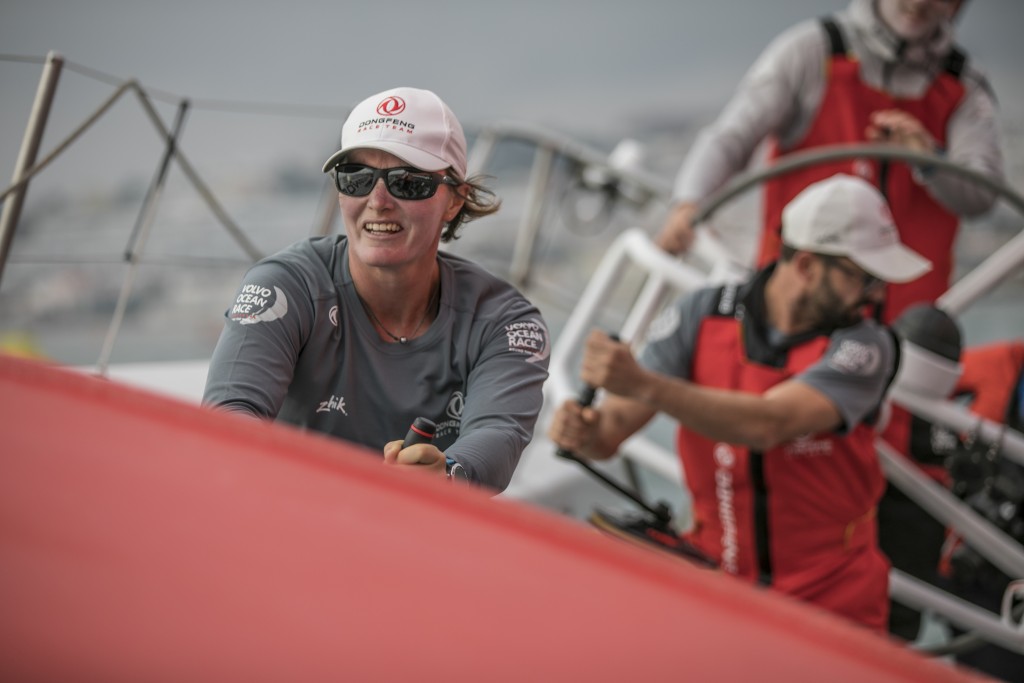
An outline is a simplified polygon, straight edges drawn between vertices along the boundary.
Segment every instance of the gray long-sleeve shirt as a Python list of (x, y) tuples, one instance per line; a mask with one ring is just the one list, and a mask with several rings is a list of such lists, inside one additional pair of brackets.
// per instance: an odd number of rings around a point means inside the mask
[(245, 275), (212, 358), (203, 402), (256, 417), (271, 418), (352, 441), (378, 451), (389, 441), (403, 438), (414, 418), (421, 415), (438, 423), (434, 444), (465, 467), (472, 480), (500, 491), (508, 485), (523, 449), (529, 443), (542, 402), (542, 386), (547, 376), (550, 341), (542, 314), (514, 288), (469, 261), (441, 252), (438, 256), (441, 288), (438, 315), (425, 334), (400, 345), (382, 341), (361, 306), (348, 270), (347, 239), (339, 235), (305, 240), (258, 263)]
[[(798, 143), (808, 131), (824, 98), (830, 46), (819, 20), (812, 19), (792, 27), (773, 40), (748, 71), (719, 117), (700, 133), (677, 176), (673, 195), (675, 201), (699, 202), (716, 191), (747, 166), (760, 143), (767, 138), (776, 138), (783, 153)], [(932, 83), (952, 45), (950, 27), (943, 27), (929, 42), (898, 49), (899, 40), (876, 15), (872, 0), (852, 0), (849, 6), (835, 17), (849, 49), (858, 59), (861, 79), (869, 86), (903, 98), (919, 98)], [(1003, 178), (1003, 162), (994, 100), (983, 75), (968, 61), (962, 79), (966, 94), (949, 121), (946, 154), (948, 159), (995, 178)], [(936, 173), (920, 179), (935, 200), (956, 215), (971, 216), (986, 212), (994, 202), (994, 194), (967, 180), (949, 173)]]

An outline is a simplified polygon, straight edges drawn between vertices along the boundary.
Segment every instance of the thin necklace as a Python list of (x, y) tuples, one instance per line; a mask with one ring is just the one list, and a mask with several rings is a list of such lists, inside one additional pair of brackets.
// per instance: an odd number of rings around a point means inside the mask
[[(356, 290), (357, 297), (365, 311), (382, 331), (392, 339), (402, 344), (406, 344), (410, 338), (406, 336), (399, 336), (394, 334), (385, 327), (362, 298)], [(437, 297), (439, 293), (439, 285), (434, 290), (424, 312), (423, 316), (417, 325), (410, 334), (410, 336), (415, 336), (426, 320), (434, 306)]]

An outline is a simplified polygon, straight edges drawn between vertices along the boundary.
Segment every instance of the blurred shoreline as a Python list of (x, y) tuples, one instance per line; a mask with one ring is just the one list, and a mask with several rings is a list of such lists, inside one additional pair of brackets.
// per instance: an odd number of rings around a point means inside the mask
[[(101, 193), (77, 196), (71, 191), (39, 197), (30, 193), (0, 289), (0, 344), (13, 340), (59, 362), (79, 365), (97, 362), (128, 267), (124, 254), (143, 201), (145, 186), (121, 184)], [(204, 359), (210, 355), (223, 323), (222, 315), (250, 261), (182, 176), (173, 169), (159, 201), (111, 359), (112, 363)], [(556, 332), (609, 243), (626, 228), (638, 226), (653, 234), (663, 220), (665, 207), (655, 202), (640, 209), (622, 201), (607, 218), (591, 222), (579, 215), (601, 199), (580, 189), (565, 172), (551, 179), (561, 189), (545, 209), (544, 225), (539, 239), (532, 295)], [(334, 194), (323, 173), (285, 165), (221, 190), (219, 197), (231, 217), (263, 253), (271, 253), (314, 232)], [(521, 222), (532, 153), (523, 144), (500, 147), (487, 171), (504, 207), (497, 215), (469, 225), (450, 250), (480, 262), (499, 275), (507, 277), (515, 234)], [(1017, 273), (961, 317), (968, 344), (1024, 335), (1021, 302), (1024, 297), (1024, 273)], [(957, 246), (958, 279), (1020, 231), (1024, 221), (1001, 202), (988, 216), (966, 223)], [(713, 228), (739, 254), (751, 255), (758, 221), (757, 192), (752, 190), (714, 217)], [(683, 157), (697, 128), (658, 130), (639, 140), (646, 152), (644, 167), (655, 174), (670, 174)], [(1013, 137), (1006, 156), (1015, 163), (1024, 158), (1022, 137)], [(1024, 178), (1018, 164), (1011, 186), (1020, 191)]]

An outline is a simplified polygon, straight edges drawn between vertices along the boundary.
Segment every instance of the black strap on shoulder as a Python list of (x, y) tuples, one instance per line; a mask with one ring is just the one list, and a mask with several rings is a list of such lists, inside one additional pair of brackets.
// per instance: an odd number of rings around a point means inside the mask
[[(889, 335), (893, 342), (894, 355), (892, 368), (886, 380), (885, 387), (885, 393), (887, 393), (898, 372), (902, 358), (901, 335), (888, 325), (883, 325), (883, 329)], [(867, 424), (873, 424), (880, 418), (883, 405), (879, 404), (875, 409), (865, 416), (864, 421)]]
[(957, 46), (953, 46), (946, 58), (943, 69), (947, 73), (958, 79), (960, 79), (965, 69), (967, 61), (967, 54)]
[(749, 458), (750, 475), (753, 493), (754, 517), (754, 533), (758, 575), (757, 581), (760, 585), (771, 586), (773, 579), (773, 567), (770, 543), (768, 500), (769, 494), (764, 472), (764, 456), (762, 452), (751, 451)]
[(1022, 395), (1019, 388), (1024, 379), (1024, 370), (1020, 370), (1017, 375), (1017, 379), (1012, 386), (1013, 388), (1005, 417), (1006, 426), (1018, 431), (1024, 431), (1024, 411), (1022, 411)]
[(898, 373), (899, 367), (902, 360), (902, 350), (901, 343), (902, 339), (899, 333), (895, 331), (892, 327), (887, 325), (883, 327), (888, 333), (893, 341), (894, 355), (894, 360), (892, 369), (886, 381), (886, 388), (888, 389)]
[(834, 56), (843, 56), (847, 54), (847, 50), (844, 39), (836, 21), (831, 17), (825, 17), (820, 20), (829, 40), (831, 54)]

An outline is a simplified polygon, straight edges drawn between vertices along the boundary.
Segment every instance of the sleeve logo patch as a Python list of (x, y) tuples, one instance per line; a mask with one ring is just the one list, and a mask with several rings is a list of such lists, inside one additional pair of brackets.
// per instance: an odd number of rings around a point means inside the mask
[(545, 360), (549, 356), (550, 350), (547, 327), (540, 319), (531, 319), (527, 321), (516, 322), (505, 326), (505, 330), (508, 339), (509, 351), (523, 354), (528, 356), (527, 361), (532, 363)]
[(875, 344), (867, 344), (857, 341), (846, 339), (841, 342), (838, 348), (831, 356), (828, 361), (829, 365), (846, 374), (865, 376), (869, 376), (877, 372), (881, 361), (880, 349)]
[(276, 320), (285, 316), (288, 311), (288, 303), (284, 292), (276, 286), (272, 289), (256, 284), (246, 284), (241, 289), (229, 314), (229, 319), (244, 325)]
[(648, 328), (646, 338), (646, 343), (654, 343), (668, 338), (674, 334), (679, 327), (681, 320), (679, 309), (675, 306), (671, 306), (662, 310), (660, 314), (654, 319)]

